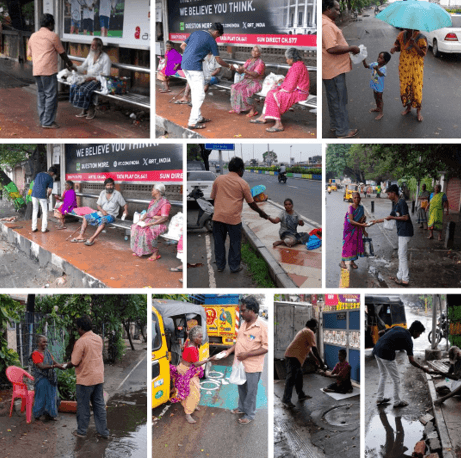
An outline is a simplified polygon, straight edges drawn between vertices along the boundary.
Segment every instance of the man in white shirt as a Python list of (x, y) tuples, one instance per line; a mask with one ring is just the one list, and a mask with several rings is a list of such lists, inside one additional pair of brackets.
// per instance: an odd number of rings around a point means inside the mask
[(95, 0), (84, 0), (83, 7), (83, 34), (85, 35), (89, 34), (90, 36), (94, 35), (94, 12)]
[(72, 85), (70, 91), (70, 101), (74, 107), (82, 109), (82, 112), (76, 115), (76, 117), (90, 120), (95, 117), (94, 91), (100, 89), (101, 85), (98, 76), (110, 76), (111, 68), (111, 61), (108, 55), (102, 51), (103, 47), (103, 41), (99, 38), (94, 38), (91, 45), (90, 51), (86, 59), (81, 66), (73, 68), (80, 73), (86, 73), (86, 78), (84, 83), (80, 85)]

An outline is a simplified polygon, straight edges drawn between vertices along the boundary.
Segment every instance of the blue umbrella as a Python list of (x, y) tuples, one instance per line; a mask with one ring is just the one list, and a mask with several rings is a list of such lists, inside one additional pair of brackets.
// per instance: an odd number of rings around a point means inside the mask
[(449, 13), (437, 4), (426, 1), (408, 0), (404, 1), (396, 1), (392, 3), (375, 17), (395, 27), (405, 29), (410, 29), (429, 32), (442, 28), (451, 26), (452, 22)]

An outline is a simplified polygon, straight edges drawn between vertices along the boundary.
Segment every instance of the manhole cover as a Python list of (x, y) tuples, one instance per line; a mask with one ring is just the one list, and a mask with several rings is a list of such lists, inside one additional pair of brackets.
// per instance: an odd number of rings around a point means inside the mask
[(360, 415), (360, 410), (359, 405), (353, 404), (347, 404), (349, 405), (344, 405), (333, 408), (324, 414), (324, 420), (331, 425), (336, 426), (348, 426), (349, 424), (356, 423)]

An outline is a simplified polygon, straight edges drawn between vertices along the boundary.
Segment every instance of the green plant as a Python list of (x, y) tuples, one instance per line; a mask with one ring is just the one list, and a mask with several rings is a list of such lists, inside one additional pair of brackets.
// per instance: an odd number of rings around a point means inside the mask
[(242, 259), (247, 266), (253, 280), (257, 283), (258, 287), (263, 288), (275, 288), (275, 285), (271, 279), (269, 274), (269, 270), (267, 265), (264, 260), (257, 255), (252, 249), (248, 242), (243, 242), (241, 251), (242, 255)]
[[(19, 312), (22, 307), (18, 302), (13, 300), (9, 295), (0, 295), (0, 330), (6, 330), (11, 322), (19, 320)], [(21, 366), (18, 355), (13, 349), (8, 348), (8, 342), (6, 338), (6, 334), (2, 331), (0, 334), (0, 377), (9, 365)]]
[(57, 369), (58, 389), (59, 397), (64, 400), (76, 400), (76, 377), (75, 370), (73, 367), (72, 369), (62, 370)]

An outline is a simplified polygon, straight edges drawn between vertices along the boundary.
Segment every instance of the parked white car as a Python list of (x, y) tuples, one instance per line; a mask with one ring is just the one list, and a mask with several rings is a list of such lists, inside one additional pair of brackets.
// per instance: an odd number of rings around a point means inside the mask
[(448, 27), (436, 30), (425, 34), (428, 41), (428, 46), (432, 47), (432, 51), (435, 57), (440, 57), (441, 53), (461, 53), (461, 14), (450, 14), (452, 21), (452, 27)]
[[(192, 191), (194, 187), (198, 187), (202, 191), (204, 195), (204, 199), (211, 200), (211, 192), (213, 183), (217, 176), (213, 172), (204, 170), (196, 170), (192, 171), (187, 171), (187, 195), (189, 195)], [(193, 200), (192, 198), (188, 198), (188, 200)]]

